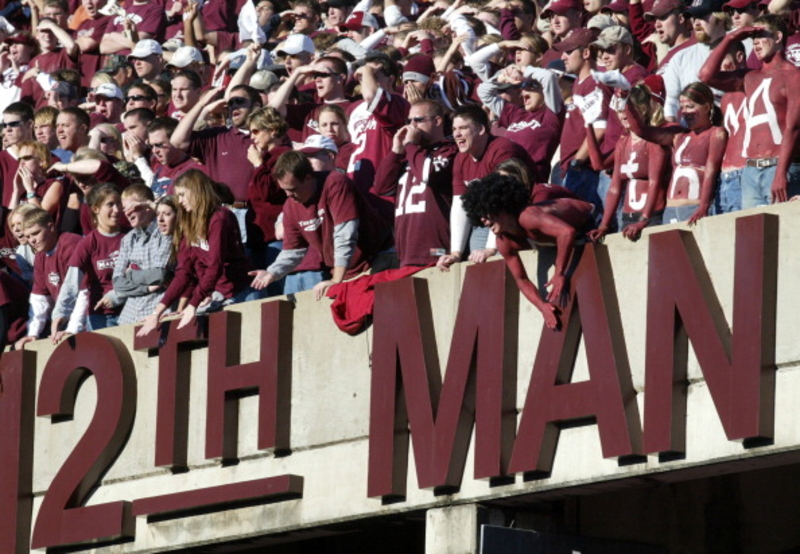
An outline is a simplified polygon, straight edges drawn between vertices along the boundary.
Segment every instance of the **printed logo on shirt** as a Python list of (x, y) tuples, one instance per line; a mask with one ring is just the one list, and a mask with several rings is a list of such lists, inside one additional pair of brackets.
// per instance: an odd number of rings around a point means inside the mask
[(541, 123), (535, 119), (530, 121), (524, 121), (516, 122), (512, 124), (507, 127), (507, 132), (518, 132), (529, 128), (534, 129), (541, 127)]
[(310, 220), (300, 221), (298, 223), (302, 230), (306, 232), (313, 232), (320, 228), (324, 220), (324, 211), (320, 209), (319, 213), (319, 217)]
[(432, 161), (434, 167), (434, 171), (440, 171), (447, 167), (450, 163), (450, 159), (448, 157), (440, 156), (435, 156)]
[(367, 117), (369, 118), (364, 118), (355, 122), (353, 128), (356, 134), (364, 133), (368, 130), (373, 130), (377, 128), (377, 121), (371, 117)]
[(15, 256), (15, 250), (10, 248), (1, 248), (0, 251), (0, 257), (5, 258), (14, 258)]
[(60, 284), (60, 275), (56, 272), (51, 272), (48, 276), (48, 281), (51, 285), (55, 286), (59, 286)]
[[(140, 15), (132, 13), (127, 14), (127, 19), (131, 20), (134, 24), (138, 25), (142, 23), (144, 19)], [(125, 16), (118, 15), (113, 22), (114, 25), (123, 25), (123, 17)]]
[(113, 269), (115, 265), (115, 262), (119, 254), (119, 251), (113, 251), (109, 256), (109, 258), (101, 260), (97, 260), (96, 265), (98, 271)]
[(787, 60), (797, 67), (800, 67), (800, 44), (792, 44), (787, 46), (786, 51), (786, 56)]

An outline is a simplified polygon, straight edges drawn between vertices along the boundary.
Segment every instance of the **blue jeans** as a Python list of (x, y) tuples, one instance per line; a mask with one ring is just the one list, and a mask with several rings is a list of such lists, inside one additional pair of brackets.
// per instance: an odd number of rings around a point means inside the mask
[(742, 176), (744, 169), (738, 169), (732, 171), (720, 173), (720, 183), (715, 201), (718, 213), (727, 213), (742, 210)]
[(569, 190), (573, 192), (579, 197), (584, 200), (592, 203), (602, 214), (603, 208), (603, 202), (598, 193), (598, 188), (599, 174), (587, 166), (571, 167), (567, 170), (564, 180), (564, 186)]
[(88, 330), (94, 331), (118, 325), (119, 314), (106, 314), (108, 315), (99, 314), (97, 315), (88, 315)]
[(486, 245), (490, 232), (488, 227), (472, 227), (471, 229), (468, 246), (470, 252), (486, 248)]
[[(742, 196), (742, 208), (746, 209), (771, 204), (771, 188), (777, 166), (760, 169), (755, 167), (746, 166), (743, 171), (741, 178)], [(800, 163), (792, 163), (787, 173), (787, 198), (800, 194)]]
[(683, 206), (666, 207), (663, 213), (663, 224), (669, 224), (681, 222), (688, 220), (694, 213), (698, 207), (697, 205), (687, 205)]
[(313, 289), (316, 284), (328, 278), (323, 271), (301, 271), (296, 273), (288, 275), (284, 278), (283, 294), (293, 294)]

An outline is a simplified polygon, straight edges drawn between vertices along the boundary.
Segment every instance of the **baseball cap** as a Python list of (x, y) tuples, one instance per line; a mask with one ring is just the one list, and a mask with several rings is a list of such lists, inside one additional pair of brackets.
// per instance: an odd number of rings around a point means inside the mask
[(652, 74), (645, 77), (641, 82), (651, 90), (651, 96), (663, 105), (665, 102), (666, 94), (664, 80), (660, 75)]
[(577, 28), (570, 31), (570, 32), (565, 39), (557, 43), (553, 44), (552, 48), (558, 52), (570, 52), (575, 49), (581, 47), (586, 48), (595, 40), (595, 36), (593, 32), (586, 28)]
[(317, 134), (318, 135), (310, 135), (305, 141), (303, 145), (299, 150), (300, 152), (312, 155), (324, 150), (328, 150), (334, 153), (338, 153), (338, 149), (334, 141), (329, 137)]
[(21, 32), (7, 38), (3, 41), (7, 44), (20, 44), (27, 45), (33, 47), (37, 47), (38, 43), (36, 39), (31, 35), (29, 33)]
[(277, 76), (273, 72), (265, 70), (255, 71), (250, 80), (249, 85), (259, 91), (264, 91), (279, 80)]
[(577, 0), (551, 0), (545, 7), (540, 16), (544, 19), (548, 19), (555, 14), (562, 15), (571, 10), (583, 11), (583, 3)]
[(175, 51), (167, 65), (180, 68), (184, 68), (194, 62), (205, 63), (201, 51), (195, 47), (188, 46), (184, 46), (179, 48)]
[(600, 31), (609, 27), (617, 26), (617, 22), (608, 14), (598, 13), (591, 18), (587, 23), (586, 27), (589, 29), (594, 29)]
[(694, 0), (691, 6), (685, 9), (684, 13), (685, 13), (694, 18), (701, 18), (715, 12), (719, 12), (723, 11), (724, 0)]
[(356, 12), (353, 12), (346, 20), (344, 24), (340, 25), (340, 30), (360, 31), (362, 27), (370, 27), (376, 29), (380, 28), (380, 25), (374, 15), (363, 11)]
[(311, 54), (315, 53), (315, 47), (310, 37), (300, 34), (291, 34), (286, 38), (281, 49), (277, 50), (277, 54), (282, 55), (297, 55), (303, 52)]
[(156, 41), (152, 39), (143, 39), (136, 43), (135, 47), (128, 56), (128, 58), (144, 58), (154, 54), (163, 55), (163, 50), (160, 44)]
[(117, 85), (109, 83), (104, 83), (95, 88), (95, 97), (102, 96), (108, 98), (116, 98), (120, 100), (124, 100), (124, 96), (122, 91)]
[(673, 11), (678, 10), (684, 11), (685, 5), (682, 0), (655, 0), (651, 10), (644, 14), (644, 18), (649, 21), (661, 18)]
[(633, 38), (630, 32), (622, 26), (616, 25), (605, 29), (601, 32), (598, 38), (594, 43), (598, 48), (604, 50), (616, 44), (624, 44), (633, 45)]
[(745, 8), (751, 5), (757, 5), (759, 0), (729, 0), (723, 7), (723, 11), (729, 11), (733, 9), (740, 9)]
[(428, 83), (435, 70), (435, 65), (431, 56), (423, 54), (419, 54), (410, 58), (404, 67), (402, 77), (403, 81), (417, 81), (424, 84)]
[(628, 0), (612, 0), (612, 2), (607, 5), (602, 7), (600, 10), (601, 13), (627, 13), (629, 4)]

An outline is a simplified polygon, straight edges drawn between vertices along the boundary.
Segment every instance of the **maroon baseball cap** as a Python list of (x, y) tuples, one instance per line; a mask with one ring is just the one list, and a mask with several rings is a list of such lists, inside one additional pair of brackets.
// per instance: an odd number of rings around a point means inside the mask
[(547, 4), (542, 12), (541, 17), (545, 19), (551, 18), (553, 14), (563, 15), (570, 10), (575, 10), (581, 12), (583, 11), (583, 3), (579, 0), (553, 0)]
[(600, 9), (600, 13), (606, 13), (610, 12), (615, 13), (627, 13), (629, 4), (628, 0), (612, 0), (612, 2), (605, 6)]
[(686, 7), (684, 3), (680, 0), (655, 0), (650, 11), (649, 11), (644, 14), (644, 18), (647, 20), (659, 19), (674, 11), (678, 11), (682, 12)]
[(553, 49), (559, 52), (570, 52), (577, 48), (585, 48), (595, 41), (595, 33), (587, 28), (578, 28), (571, 30), (565, 39), (553, 45)]
[(726, 2), (722, 9), (725, 11), (729, 11), (732, 9), (740, 9), (745, 8), (751, 5), (758, 5), (758, 0), (731, 0)]

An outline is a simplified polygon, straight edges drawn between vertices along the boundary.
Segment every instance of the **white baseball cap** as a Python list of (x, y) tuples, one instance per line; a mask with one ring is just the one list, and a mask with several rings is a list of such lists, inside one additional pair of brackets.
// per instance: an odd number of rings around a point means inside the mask
[(179, 48), (175, 51), (167, 65), (180, 68), (184, 68), (194, 62), (204, 63), (204, 60), (201, 51), (195, 47), (185, 46)]
[(109, 83), (103, 83), (95, 88), (95, 96), (102, 96), (108, 98), (116, 98), (124, 101), (124, 96), (122, 91), (117, 85)]
[(156, 41), (152, 39), (143, 39), (137, 42), (132, 52), (128, 56), (128, 58), (144, 58), (154, 54), (162, 55), (163, 51), (162, 46)]
[(296, 55), (305, 52), (311, 54), (315, 53), (315, 47), (310, 37), (300, 34), (292, 34), (287, 37), (282, 46), (277, 52), (280, 55)]
[(335, 143), (330, 137), (317, 134), (308, 137), (305, 141), (303, 145), (299, 150), (300, 152), (313, 155), (323, 150), (328, 150), (338, 154), (338, 149)]

